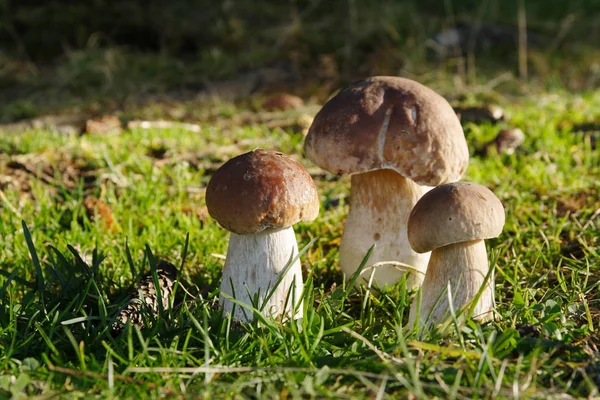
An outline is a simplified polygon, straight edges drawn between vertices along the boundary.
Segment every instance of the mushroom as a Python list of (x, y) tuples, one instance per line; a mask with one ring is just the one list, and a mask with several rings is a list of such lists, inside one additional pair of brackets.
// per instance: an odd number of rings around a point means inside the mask
[(209, 182), (206, 193), (206, 201), (208, 212), (222, 227), (231, 232), (222, 279), (220, 303), (226, 313), (232, 313), (235, 321), (248, 322), (253, 319), (253, 313), (247, 308), (233, 302), (230, 298), (235, 298), (237, 302), (260, 308), (263, 315), (274, 318), (284, 314), (296, 318), (302, 317), (302, 299), (303, 283), (296, 239), (292, 225), (300, 221), (310, 221), (315, 219), (319, 211), (319, 199), (313, 180), (301, 164), (280, 152), (259, 149), (238, 156), (228, 161), (218, 169)]
[(430, 89), (412, 80), (396, 77), (372, 77), (355, 83), (341, 91), (326, 103), (316, 116), (305, 141), (305, 153), (310, 160), (331, 173), (339, 175), (351, 174), (351, 203), (340, 246), (340, 266), (346, 276), (351, 276), (358, 268), (370, 248), (377, 244), (367, 264), (373, 268), (366, 268), (358, 284), (368, 280), (374, 268), (374, 279), (379, 286), (393, 285), (401, 278), (406, 269), (398, 266), (406, 265), (417, 272), (409, 275), (407, 283), (410, 288), (418, 287), (423, 279), (429, 255), (415, 253), (408, 242), (406, 227), (409, 214), (415, 203), (433, 186), (458, 180), (467, 168), (469, 155), (461, 124), (452, 108), (445, 99)]
[(519, 128), (513, 128), (511, 129), (504, 129), (500, 131), (494, 140), (497, 152), (500, 154), (505, 153), (509, 155), (513, 154), (518, 147), (522, 145), (525, 139), (525, 135), (523, 131)]
[(504, 208), (498, 198), (486, 187), (464, 181), (437, 186), (421, 198), (411, 212), (408, 223), (408, 238), (413, 249), (419, 253), (432, 252), (421, 291), (420, 310), (416, 299), (412, 304), (409, 317), (409, 328), (418, 318), (420, 326), (441, 323), (449, 314), (449, 297), (452, 297), (452, 307), (457, 312), (474, 300), (481, 290), (479, 297), (473, 307), (473, 318), (483, 321), (490, 319), (494, 305), (493, 294), (493, 277), (486, 279), (489, 271), (487, 255), (484, 240), (498, 236), (502, 231), (505, 220)]

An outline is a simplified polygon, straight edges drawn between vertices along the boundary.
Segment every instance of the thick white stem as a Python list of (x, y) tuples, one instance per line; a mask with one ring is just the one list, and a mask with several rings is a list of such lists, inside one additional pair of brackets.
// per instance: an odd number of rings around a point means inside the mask
[[(448, 285), (450, 289), (453, 309), (457, 314), (475, 298), (482, 287), (489, 270), (485, 244), (483, 240), (469, 241), (446, 246), (433, 250), (422, 287), (420, 311), (417, 312), (418, 302), (416, 298), (412, 303), (409, 318), (409, 327), (411, 327), (418, 316), (420, 326), (440, 323), (450, 316)], [(474, 307), (472, 315), (474, 319), (483, 321), (491, 318), (494, 306), (493, 293), (493, 275), (486, 283), (478, 300)]]
[(374, 280), (380, 286), (393, 285), (403, 276), (408, 266), (413, 269), (407, 280), (408, 288), (418, 288), (423, 281), (430, 253), (418, 254), (412, 250), (407, 237), (407, 224), (410, 213), (417, 201), (432, 188), (419, 185), (392, 170), (381, 170), (353, 175), (351, 179), (351, 203), (340, 246), (340, 267), (348, 279), (358, 269), (363, 259), (372, 245), (376, 246), (357, 284), (368, 282), (374, 269)]
[[(262, 310), (262, 314), (270, 318), (275, 318), (283, 314), (296, 318), (302, 317), (302, 300), (303, 282), (301, 268), (299, 259), (290, 267), (271, 297), (267, 300), (268, 294), (273, 290), (282, 272), (288, 264), (299, 253), (293, 227), (283, 229), (274, 231), (268, 231), (250, 235), (239, 235), (231, 232), (221, 286), (221, 293), (234, 297), (237, 301)], [(226, 313), (232, 313), (235, 320), (247, 323), (253, 319), (252, 311), (221, 296), (219, 301)], [(291, 316), (293, 309), (297, 310), (295, 314)]]

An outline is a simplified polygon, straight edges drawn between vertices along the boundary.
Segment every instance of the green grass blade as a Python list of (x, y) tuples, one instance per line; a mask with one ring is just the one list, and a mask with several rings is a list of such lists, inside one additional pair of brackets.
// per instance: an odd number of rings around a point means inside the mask
[(36, 274), (36, 280), (37, 290), (40, 296), (42, 304), (44, 303), (45, 282), (41, 266), (30, 232), (25, 221), (22, 219), (22, 226), (26, 242), (28, 247), (32, 262), (34, 266)]

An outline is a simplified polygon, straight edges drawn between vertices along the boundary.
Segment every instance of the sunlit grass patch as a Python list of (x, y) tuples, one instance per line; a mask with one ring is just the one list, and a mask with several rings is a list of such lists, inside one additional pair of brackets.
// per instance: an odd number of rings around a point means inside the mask
[[(402, 283), (388, 290), (358, 291), (343, 281), (338, 265), (339, 242), (348, 208), (349, 179), (324, 174), (303, 158), (303, 134), (251, 124), (226, 124), (221, 120), (199, 121), (200, 133), (182, 129), (129, 129), (116, 136), (68, 136), (44, 130), (0, 134), (0, 241), (0, 327), (0, 388), (2, 395), (60, 393), (73, 396), (160, 397), (179, 394), (224, 397), (290, 397), (393, 398), (412, 394), (425, 397), (542, 397), (567, 393), (573, 396), (598, 396), (600, 307), (599, 284), (600, 156), (588, 136), (575, 133), (567, 122), (597, 121), (600, 99), (597, 94), (560, 94), (502, 104), (509, 116), (503, 124), (464, 124), (472, 157), (465, 179), (490, 187), (505, 205), (507, 220), (502, 235), (486, 242), (495, 273), (497, 320), (484, 324), (470, 322), (428, 332), (408, 331), (406, 326), (412, 295)], [(215, 305), (228, 235), (205, 212), (204, 191), (212, 173), (227, 159), (258, 147), (280, 150), (295, 157), (313, 173), (321, 198), (321, 214), (315, 222), (298, 224), (296, 234), (300, 249), (315, 239), (302, 258), (305, 279), (305, 319), (238, 326), (220, 315)], [(130, 326), (114, 338), (109, 329), (138, 273), (150, 271), (153, 257), (182, 266), (180, 284), (167, 311), (142, 330)], [(511, 154), (475, 154), (476, 147), (490, 141), (503, 126), (518, 126), (525, 134), (525, 142)], [(113, 223), (105, 223), (109, 211)]]

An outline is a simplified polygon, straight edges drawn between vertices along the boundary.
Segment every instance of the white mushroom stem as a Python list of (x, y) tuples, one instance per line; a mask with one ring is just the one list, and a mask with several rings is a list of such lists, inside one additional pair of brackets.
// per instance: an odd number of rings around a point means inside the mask
[(357, 284), (368, 282), (374, 269), (374, 279), (379, 286), (394, 285), (403, 275), (406, 270), (414, 269), (407, 280), (408, 288), (418, 288), (423, 280), (429, 258), (429, 253), (419, 254), (412, 250), (407, 237), (407, 223), (411, 210), (416, 203), (431, 187), (418, 185), (395, 171), (387, 169), (352, 175), (351, 180), (351, 189), (350, 210), (345, 225), (340, 247), (340, 262), (342, 270), (348, 279), (359, 267), (372, 244), (376, 246)]
[[(411, 329), (418, 316), (420, 326), (437, 324), (442, 322), (451, 315), (449, 305), (448, 287), (450, 287), (453, 311), (457, 314), (466, 306), (472, 302), (482, 287), (489, 270), (485, 244), (483, 240), (477, 240), (453, 244), (438, 248), (432, 251), (426, 275), (420, 292), (421, 300), (420, 309), (417, 316), (418, 299), (414, 299), (409, 316), (409, 325)], [(472, 317), (483, 322), (491, 318), (494, 306), (493, 293), (493, 275), (486, 283), (477, 302), (474, 306)]]
[[(269, 300), (265, 300), (276, 285), (282, 272), (288, 264), (298, 253), (296, 238), (292, 227), (282, 229), (265, 231), (255, 234), (239, 235), (231, 232), (221, 286), (221, 293), (234, 298), (239, 302), (259, 308), (263, 306), (262, 314), (270, 318), (275, 318), (283, 314), (297, 318), (302, 316), (302, 300), (303, 282), (300, 262), (298, 258), (289, 269)], [(253, 311), (235, 303), (221, 295), (220, 303), (226, 313), (233, 313), (233, 318), (238, 321), (245, 322), (253, 321)], [(293, 309), (297, 310), (295, 315), (291, 316)]]

